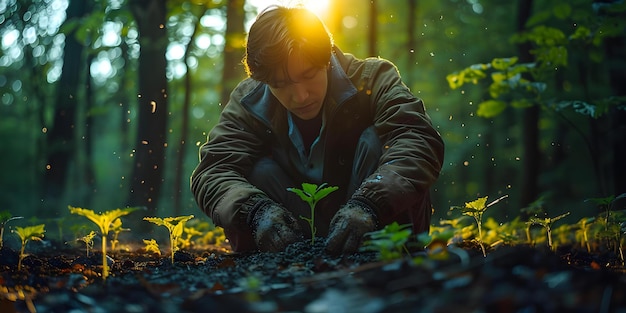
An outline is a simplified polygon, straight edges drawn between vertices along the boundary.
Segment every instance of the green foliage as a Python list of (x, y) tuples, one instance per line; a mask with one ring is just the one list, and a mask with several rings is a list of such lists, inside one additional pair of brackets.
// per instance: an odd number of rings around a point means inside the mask
[(18, 216), (12, 216), (11, 212), (4, 210), (6, 211), (0, 211), (0, 250), (3, 246), (3, 241), (4, 231), (6, 224), (10, 221), (23, 218), (24, 217)]
[(506, 195), (488, 204), (487, 203), (487, 196), (485, 197), (479, 198), (473, 201), (465, 203), (465, 207), (459, 207), (463, 214), (474, 218), (478, 229), (478, 236), (476, 239), (481, 247), (484, 256), (486, 256), (486, 253), (482, 237), (482, 221), (483, 215), (487, 208), (497, 203), (503, 199), (509, 197)]
[(400, 258), (405, 251), (408, 255), (406, 244), (411, 235), (411, 225), (409, 224), (400, 225), (396, 222), (387, 225), (383, 228), (376, 231), (365, 233), (366, 238), (370, 238), (364, 241), (363, 246), (359, 249), (362, 251), (373, 251), (378, 253), (380, 260), (388, 261)]
[(34, 240), (41, 241), (44, 236), (45, 230), (45, 224), (38, 225), (25, 227), (16, 226), (13, 232), (19, 236), (21, 240), (21, 247), (18, 264), (18, 271), (22, 270), (21, 269), (22, 261), (26, 255), (24, 253), (26, 245), (29, 240)]
[(192, 215), (187, 216), (169, 217), (164, 218), (152, 217), (144, 217), (143, 219), (149, 222), (153, 223), (157, 225), (166, 227), (168, 229), (170, 241), (171, 253), (171, 261), (174, 265), (174, 258), (175, 252), (179, 250), (179, 246), (178, 243), (183, 233), (184, 229), (185, 222), (195, 217)]
[(552, 235), (552, 224), (557, 221), (565, 217), (570, 214), (570, 212), (566, 212), (566, 213), (560, 215), (552, 218), (548, 217), (542, 218), (535, 217), (531, 217), (527, 223), (530, 225), (540, 225), (544, 228), (546, 229), (549, 249), (550, 248), (555, 250), (555, 246), (553, 246)]
[(102, 276), (105, 281), (108, 276), (108, 267), (106, 255), (106, 238), (115, 220), (122, 216), (124, 216), (138, 209), (132, 207), (123, 209), (119, 208), (101, 213), (96, 213), (92, 210), (68, 206), (70, 213), (86, 217), (88, 219), (97, 225), (100, 229), (102, 240), (102, 263), (103, 269)]
[(123, 228), (122, 226), (122, 222), (120, 218), (116, 218), (111, 225), (111, 230), (113, 233), (113, 237), (111, 240), (111, 249), (112, 251), (116, 251), (117, 245), (119, 242), (118, 238), (120, 233), (123, 231), (130, 231), (130, 229), (128, 228)]
[(77, 238), (76, 241), (81, 241), (85, 244), (86, 248), (86, 255), (88, 258), (89, 254), (89, 251), (93, 249), (94, 242), (93, 239), (96, 235), (96, 233), (95, 231), (91, 231), (90, 233), (84, 236)]
[(156, 254), (160, 256), (161, 254), (161, 252), (158, 244), (155, 239), (148, 239), (150, 240), (143, 239), (144, 247), (144, 249), (146, 252)]
[(326, 187), (326, 182), (318, 186), (316, 184), (306, 183), (302, 183), (302, 189), (294, 188), (287, 188), (287, 190), (296, 194), (304, 201), (309, 205), (310, 209), (310, 217), (299, 216), (300, 218), (308, 222), (310, 228), (311, 234), (311, 244), (314, 244), (316, 232), (315, 221), (315, 208), (319, 200), (320, 200), (339, 188), (335, 186)]

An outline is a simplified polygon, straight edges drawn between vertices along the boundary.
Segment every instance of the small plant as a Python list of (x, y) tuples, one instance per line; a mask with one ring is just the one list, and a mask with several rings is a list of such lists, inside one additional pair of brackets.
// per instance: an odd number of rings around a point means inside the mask
[(155, 239), (148, 239), (150, 240), (143, 239), (144, 247), (144, 249), (146, 252), (156, 254), (160, 256), (161, 254), (161, 252), (158, 244)]
[(615, 201), (621, 199), (626, 198), (626, 193), (623, 193), (617, 196), (610, 196), (602, 198), (592, 198), (585, 201), (589, 201), (592, 202), (599, 208), (604, 209), (605, 213), (605, 217), (604, 219), (606, 223), (605, 225), (605, 229), (609, 228), (610, 215), (612, 211), (613, 207)]
[(24, 253), (26, 245), (29, 240), (34, 240), (41, 241), (44, 236), (45, 231), (45, 227), (44, 223), (39, 225), (26, 227), (22, 228), (23, 227), (16, 226), (14, 232), (20, 237), (21, 241), (21, 247), (18, 264), (18, 271), (22, 270), (21, 269), (22, 261), (26, 255)]
[(119, 242), (118, 238), (119, 234), (123, 231), (130, 231), (130, 229), (128, 228), (122, 228), (122, 222), (120, 218), (117, 218), (112, 222), (110, 231), (114, 232), (113, 233), (113, 237), (111, 240), (111, 251), (115, 251)]
[(193, 218), (194, 218), (193, 214), (188, 216), (170, 217), (165, 218), (151, 217), (144, 217), (143, 219), (147, 221), (155, 224), (160, 226), (164, 226), (168, 229), (169, 233), (171, 250), (171, 261), (174, 265), (174, 255), (178, 248), (178, 242), (180, 238), (183, 233), (184, 227), (185, 222)]
[(589, 239), (589, 235), (588, 235), (590, 227), (596, 219), (595, 217), (584, 217), (576, 224), (578, 224), (581, 235), (580, 237), (581, 243), (586, 249), (588, 253), (591, 253), (591, 248)]
[(410, 224), (399, 225), (396, 221), (387, 225), (382, 229), (375, 231), (366, 233), (365, 236), (371, 238), (366, 240), (360, 250), (363, 251), (371, 251), (378, 252), (380, 261), (388, 261), (401, 258), (404, 252), (409, 253), (406, 247), (406, 244), (412, 233)]
[(23, 218), (24, 217), (18, 216), (12, 216), (10, 212), (6, 211), (1, 211), (0, 214), (0, 250), (3, 246), (3, 241), (4, 229), (7, 223), (10, 221)]
[(531, 217), (529, 221), (528, 220), (529, 225), (540, 225), (546, 229), (549, 248), (554, 250), (552, 238), (552, 229), (551, 227), (554, 222), (563, 218), (570, 214), (570, 212), (566, 212), (566, 213), (560, 215), (553, 218), (546, 217), (546, 218)]
[(96, 235), (96, 233), (95, 231), (91, 231), (90, 233), (82, 237), (76, 239), (76, 241), (81, 241), (85, 244), (86, 248), (86, 255), (88, 258), (89, 254), (89, 251), (93, 249), (93, 245), (94, 245), (93, 239)]
[(103, 279), (106, 279), (108, 275), (108, 269), (106, 251), (106, 239), (114, 220), (120, 217), (128, 214), (138, 209), (136, 208), (127, 208), (111, 210), (98, 214), (91, 210), (69, 206), (70, 213), (80, 215), (86, 217), (94, 223), (100, 228), (102, 239), (102, 264), (103, 268), (102, 275)]
[(482, 219), (483, 215), (487, 208), (497, 203), (503, 199), (508, 197), (508, 194), (499, 198), (488, 204), (486, 204), (488, 197), (479, 198), (471, 202), (465, 203), (465, 207), (461, 207), (462, 214), (473, 217), (477, 225), (478, 231), (478, 237), (476, 238), (482, 250), (483, 256), (487, 256), (482, 238)]
[(294, 188), (287, 188), (287, 190), (296, 194), (304, 201), (309, 205), (310, 209), (310, 217), (299, 216), (300, 218), (306, 221), (309, 225), (311, 233), (311, 245), (313, 245), (315, 241), (316, 230), (315, 223), (315, 208), (319, 200), (320, 200), (339, 188), (335, 186), (326, 187), (326, 182), (318, 186), (316, 184), (306, 183), (302, 183), (302, 189)]

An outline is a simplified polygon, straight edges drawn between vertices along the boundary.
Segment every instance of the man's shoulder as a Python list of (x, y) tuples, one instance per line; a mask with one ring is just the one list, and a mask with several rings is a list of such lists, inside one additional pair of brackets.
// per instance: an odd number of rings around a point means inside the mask
[(347, 75), (349, 77), (354, 81), (356, 80), (369, 79), (379, 75), (383, 72), (390, 72), (390, 74), (397, 74), (397, 68), (394, 63), (384, 58), (376, 57), (359, 58), (349, 53), (344, 53), (342, 52), (339, 60)]
[(231, 99), (235, 99), (238, 103), (243, 98), (247, 96), (259, 88), (262, 84), (262, 83), (251, 78), (246, 78), (237, 85), (233, 90), (231, 94)]

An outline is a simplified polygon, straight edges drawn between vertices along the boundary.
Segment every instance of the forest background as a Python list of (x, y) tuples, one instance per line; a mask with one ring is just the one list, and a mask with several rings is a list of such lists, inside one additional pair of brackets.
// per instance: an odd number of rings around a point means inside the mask
[[(0, 0), (0, 209), (27, 218), (58, 219), (68, 215), (68, 205), (103, 211), (126, 206), (145, 206), (147, 216), (202, 215), (189, 190), (189, 177), (198, 160), (198, 150), (218, 118), (231, 90), (245, 76), (241, 64), (246, 32), (258, 11), (273, 1), (167, 0)], [(570, 220), (598, 214), (598, 207), (585, 199), (610, 196), (626, 192), (626, 129), (625, 88), (626, 74), (626, 4), (622, 1), (561, 0), (543, 1), (454, 0), (420, 1), (311, 0), (309, 4), (327, 24), (338, 47), (359, 57), (378, 56), (394, 61), (409, 88), (425, 102), (430, 117), (446, 143), (445, 163), (440, 179), (433, 188), (434, 222), (450, 214), (450, 208), (483, 196), (508, 197), (486, 215), (502, 220), (519, 216), (525, 207), (541, 205), (552, 216), (571, 211)]]

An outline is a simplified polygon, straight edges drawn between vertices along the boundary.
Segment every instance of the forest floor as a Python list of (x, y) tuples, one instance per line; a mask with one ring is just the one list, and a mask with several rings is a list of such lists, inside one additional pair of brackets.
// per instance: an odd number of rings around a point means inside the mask
[(116, 252), (111, 254), (110, 276), (104, 281), (101, 277), (101, 254), (96, 253), (86, 257), (84, 249), (49, 246), (24, 258), (21, 271), (17, 271), (18, 252), (6, 247), (0, 250), (0, 312), (288, 312), (609, 312), (626, 312), (626, 270), (617, 257), (611, 253), (589, 254), (578, 249), (564, 247), (555, 252), (540, 247), (518, 246), (501, 247), (489, 250), (486, 257), (471, 245), (449, 248), (447, 253), (428, 257), (424, 251), (399, 260), (387, 262), (377, 261), (377, 255), (371, 252), (339, 257), (328, 256), (323, 251), (322, 239), (312, 246), (307, 242), (299, 242), (278, 253), (232, 254), (220, 246), (200, 251), (178, 251), (173, 265), (170, 257), (139, 252)]

